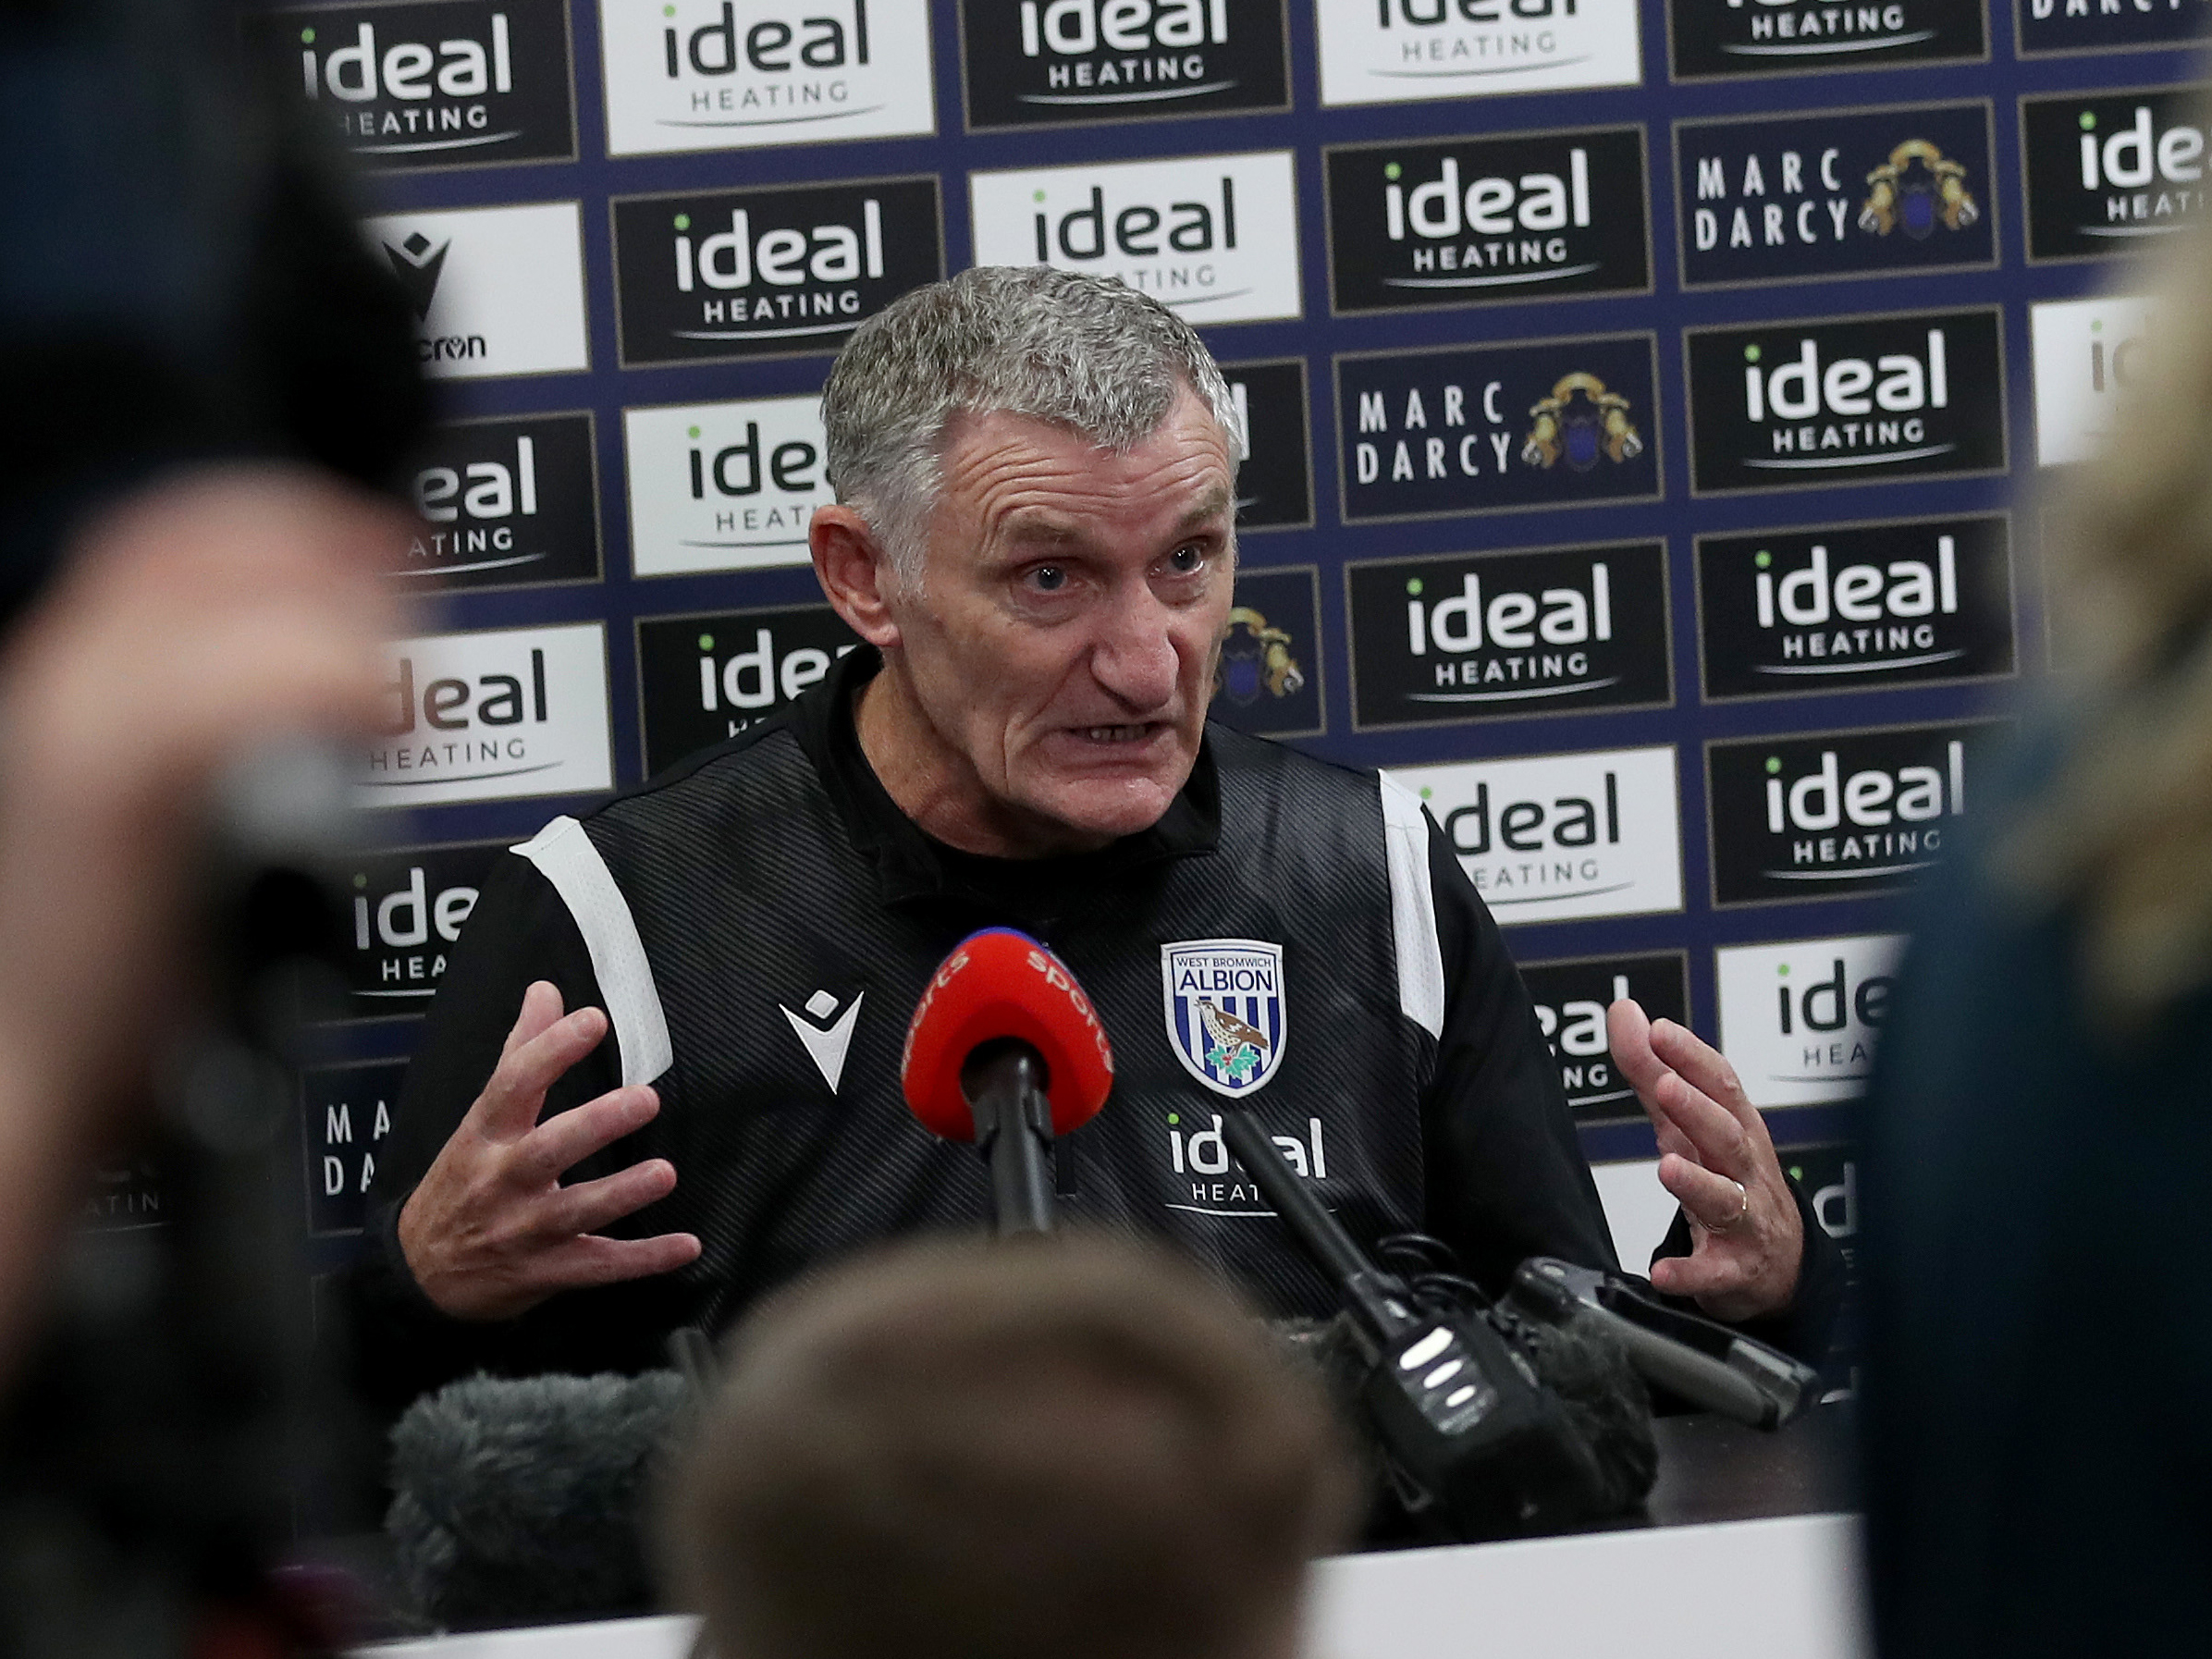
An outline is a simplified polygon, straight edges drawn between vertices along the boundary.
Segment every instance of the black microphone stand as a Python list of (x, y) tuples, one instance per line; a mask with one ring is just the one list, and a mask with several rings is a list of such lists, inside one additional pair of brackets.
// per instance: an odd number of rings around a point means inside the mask
[(961, 1085), (975, 1122), (975, 1141), (989, 1170), (993, 1235), (1002, 1238), (1024, 1233), (1049, 1234), (1053, 1230), (1055, 1206), (1047, 1161), (1053, 1139), (1051, 1106), (1045, 1092), (1050, 1078), (1043, 1059), (1032, 1046), (1016, 1038), (1002, 1038), (977, 1046), (962, 1068)]

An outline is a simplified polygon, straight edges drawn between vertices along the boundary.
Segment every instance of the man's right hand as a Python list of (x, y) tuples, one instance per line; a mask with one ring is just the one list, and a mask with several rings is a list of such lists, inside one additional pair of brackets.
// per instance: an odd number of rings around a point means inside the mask
[(601, 1010), (587, 1007), (564, 1015), (559, 989), (542, 980), (530, 986), (493, 1075), (401, 1210), (397, 1236), (410, 1269), (430, 1301), (452, 1318), (481, 1321), (514, 1318), (562, 1290), (608, 1284), (673, 1271), (698, 1258), (702, 1245), (694, 1234), (667, 1234), (635, 1240), (599, 1236), (597, 1230), (666, 1196), (676, 1185), (675, 1170), (666, 1160), (648, 1160), (598, 1179), (563, 1186), (559, 1179), (570, 1167), (648, 1123), (658, 1112), (658, 1097), (649, 1086), (622, 1087), (540, 1124), (547, 1090), (605, 1038), (609, 1023)]

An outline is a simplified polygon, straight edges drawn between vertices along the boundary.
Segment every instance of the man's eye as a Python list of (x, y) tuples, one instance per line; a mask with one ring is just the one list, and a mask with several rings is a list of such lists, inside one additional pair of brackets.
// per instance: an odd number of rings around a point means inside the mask
[(1194, 573), (1203, 566), (1205, 556), (1203, 550), (1194, 545), (1186, 545), (1171, 554), (1168, 563), (1171, 571), (1178, 574)]
[(1030, 573), (1029, 580), (1032, 585), (1040, 592), (1052, 593), (1062, 591), (1067, 584), (1067, 572), (1063, 567), (1047, 565), (1035, 568)]

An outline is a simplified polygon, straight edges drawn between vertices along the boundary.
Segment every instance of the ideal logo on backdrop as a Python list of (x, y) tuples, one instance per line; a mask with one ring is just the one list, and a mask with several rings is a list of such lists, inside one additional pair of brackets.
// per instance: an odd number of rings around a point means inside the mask
[(1640, 1119), (1644, 1115), (1631, 1086), (1612, 1065), (1604, 1013), (1613, 1002), (1632, 997), (1653, 1020), (1665, 1018), (1686, 1026), (1690, 1022), (1686, 953), (1670, 952), (1521, 965), (1520, 971), (1551, 1051), (1559, 1067), (1564, 1092), (1578, 1124)]
[(366, 1196), (375, 1178), (376, 1161), (390, 1133), (409, 1063), (402, 1060), (303, 1068), (301, 1085), (301, 1137), (310, 1236), (325, 1237), (358, 1235), (364, 1226)]
[(1662, 746), (1391, 769), (1389, 775), (1419, 795), (1499, 922), (1508, 925), (1680, 910), (1682, 889), (1675, 751)]
[(1723, 948), (1715, 952), (1721, 1046), (1753, 1104), (1763, 1108), (1846, 1100), (1864, 1093), (1895, 985), (1895, 971), (1908, 940), (1902, 934), (1876, 934)]
[(742, 148), (932, 133), (935, 129), (930, 31), (928, 0), (694, 0), (645, 5), (635, 0), (599, 0), (609, 155)]
[(1668, 0), (1668, 27), (1675, 80), (1774, 75), (1846, 68), (1877, 69), (1899, 65), (1987, 57), (1985, 0)]
[(249, 49), (265, 67), (275, 86), (335, 126), (341, 146), (363, 166), (378, 170), (575, 158), (569, 25), (566, 0), (421, 0), (417, 3), (298, 7), (247, 14), (240, 24)]
[(418, 323), (416, 347), (424, 373), (433, 377), (470, 378), (584, 370), (588, 368), (579, 204), (573, 201), (388, 215), (363, 221), (363, 232), (375, 258), (387, 264), (406, 295)]
[(656, 774), (694, 751), (725, 741), (767, 719), (827, 675), (834, 661), (861, 643), (827, 604), (642, 619), (637, 624), (639, 685), (647, 776)]
[(443, 977), (449, 956), (497, 858), (506, 854), (507, 842), (485, 842), (377, 852), (356, 862), (350, 873), (351, 906), (345, 965), (346, 997), (342, 1018), (373, 1019), (424, 1014)]
[(2194, 44), (2206, 28), (2207, 12), (2205, 0), (2018, 0), (2018, 48), (2023, 55)]
[(1591, 293), (1648, 291), (1651, 283), (1642, 128), (1631, 127), (1555, 133), (1334, 147), (1323, 151), (1333, 310), (1342, 313), (1431, 307)]
[(2030, 306), (2038, 466), (2051, 467), (2087, 460), (2096, 452), (2110, 431), (2116, 407), (2147, 363), (2142, 353), (2154, 349), (2154, 302), (2146, 298), (2103, 296), (2087, 300), (2037, 303)]
[(1636, 84), (1642, 80), (1639, 6), (1631, 0), (1332, 0), (1316, 7), (1321, 103), (1331, 105), (1467, 97), (1513, 92)]
[(1209, 719), (1245, 731), (1274, 737), (1318, 736), (1324, 729), (1317, 569), (1305, 566), (1273, 570), (1239, 569), (1235, 575), (1232, 607), (1217, 665)]
[(1666, 704), (1673, 701), (1664, 544), (1650, 542), (1439, 558), (1354, 562), (1345, 571), (1352, 643), (1355, 729), (1360, 730)]
[(1238, 413), (1241, 426), (1235, 525), (1238, 532), (1282, 527), (1304, 527), (1313, 522), (1305, 360), (1294, 360), (1220, 364)]
[(1990, 106), (1977, 103), (1889, 109), (1849, 115), (1676, 123), (1675, 133), (1683, 282), (1689, 287), (1989, 265), (1996, 264)]
[(940, 278), (943, 269), (936, 177), (923, 177), (620, 198), (611, 201), (621, 362), (628, 367), (703, 360), (834, 351), (861, 322), (909, 289)]
[(420, 519), (399, 577), (410, 584), (448, 589), (498, 588), (560, 582), (596, 581), (601, 574), (592, 414), (580, 412), (455, 423), (436, 429), (417, 459), (410, 491)]
[(1706, 744), (1714, 895), (1716, 905), (1854, 897), (1901, 891), (1940, 860), (1971, 805), (1970, 764), (1976, 768), (2003, 728), (1995, 722), (1912, 726), (1715, 743)]
[(1388, 354), (1346, 354), (1336, 357), (1340, 489), (1346, 522), (1654, 498), (1660, 495), (1653, 337), (1644, 334)]
[(611, 787), (604, 627), (596, 623), (446, 634), (395, 641), (387, 647), (392, 664), (382, 733), (367, 744), (355, 776), (357, 804), (366, 806), (412, 806), (592, 792)]
[(2033, 261), (2120, 257), (2189, 223), (2205, 209), (2208, 132), (2185, 117), (2195, 113), (2207, 89), (2198, 86), (2022, 100), (2021, 115), (2029, 215), (2028, 254)]
[(1692, 428), (1692, 486), (1695, 493), (1828, 485), (1913, 475), (2000, 472), (2007, 466), (1999, 312), (1990, 309), (1685, 330)]
[(640, 577), (801, 564), (808, 562), (808, 525), (814, 510), (835, 499), (824, 472), (825, 440), (817, 395), (726, 403), (636, 408), (623, 412), (633, 571)]
[(976, 264), (1013, 265), (1043, 264), (1117, 279), (1174, 309), (1195, 325), (1297, 317), (1301, 308), (1292, 153), (1279, 151), (969, 175)]
[(1289, 103), (1284, 0), (963, 0), (960, 11), (969, 130), (1286, 108)]
[(1969, 681), (2010, 675), (2017, 666), (2008, 520), (2002, 514), (1698, 537), (1698, 586), (1704, 696), (1709, 700)]

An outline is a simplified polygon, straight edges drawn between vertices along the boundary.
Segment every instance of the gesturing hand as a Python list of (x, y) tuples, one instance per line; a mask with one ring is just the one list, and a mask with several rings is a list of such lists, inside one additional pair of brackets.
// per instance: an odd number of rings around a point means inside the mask
[(1664, 1259), (1652, 1264), (1651, 1280), (1662, 1292), (1692, 1296), (1708, 1314), (1738, 1321), (1782, 1310), (1796, 1292), (1803, 1247), (1801, 1221), (1763, 1121), (1727, 1060), (1690, 1030), (1668, 1020), (1652, 1023), (1636, 1002), (1624, 998), (1608, 1009), (1608, 1035), (1615, 1065), (1633, 1086), (1657, 1133), (1659, 1182), (1679, 1201), (1691, 1224), (1694, 1245), (1690, 1257)]
[(447, 1314), (470, 1321), (513, 1318), (563, 1289), (602, 1284), (670, 1272), (697, 1259), (701, 1242), (691, 1234), (667, 1234), (636, 1240), (598, 1236), (597, 1230), (666, 1196), (676, 1185), (675, 1170), (666, 1160), (647, 1160), (601, 1178), (563, 1186), (559, 1177), (571, 1166), (652, 1120), (659, 1100), (650, 1087), (622, 1087), (539, 1123), (548, 1088), (602, 1041), (609, 1026), (603, 1012), (588, 1007), (564, 1015), (559, 989), (543, 980), (530, 986), (492, 1076), (406, 1203), (397, 1231), (406, 1262), (427, 1296)]

